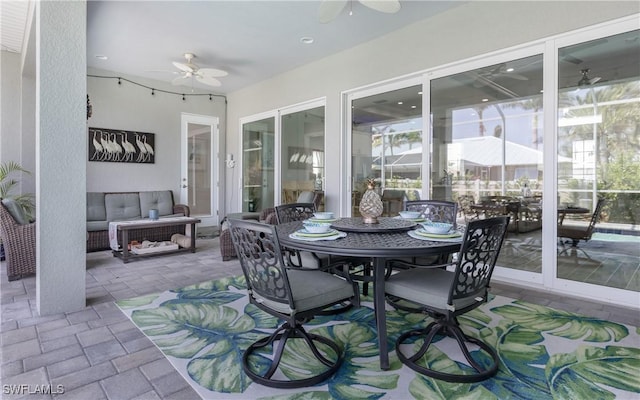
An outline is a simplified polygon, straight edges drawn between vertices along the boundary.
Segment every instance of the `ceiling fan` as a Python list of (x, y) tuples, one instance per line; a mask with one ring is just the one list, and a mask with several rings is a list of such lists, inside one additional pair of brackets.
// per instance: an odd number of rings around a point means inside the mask
[[(349, 2), (351, 8), (353, 0), (322, 0), (318, 9), (319, 21), (322, 23), (328, 23), (339, 15)], [(357, 0), (363, 5), (376, 11), (387, 13), (397, 13), (401, 8), (399, 0)], [(350, 16), (352, 13), (350, 10)]]
[(506, 63), (502, 63), (490, 69), (482, 71), (478, 73), (485, 78), (492, 80), (496, 78), (503, 77), (514, 79), (517, 80), (526, 81), (529, 79), (526, 76), (513, 72), (513, 68), (507, 68)]
[(578, 81), (577, 86), (589, 86), (594, 84), (600, 81), (602, 78), (597, 76), (592, 78), (589, 78), (588, 73), (590, 71), (589, 67), (581, 70), (582, 76), (580, 80)]
[(185, 53), (184, 56), (186, 60), (186, 63), (178, 62), (173, 62), (173, 65), (181, 71), (177, 72), (181, 75), (172, 80), (172, 85), (181, 85), (189, 83), (193, 79), (206, 85), (217, 87), (221, 86), (221, 82), (217, 78), (227, 76), (228, 72), (219, 69), (207, 68), (201, 68), (191, 61), (197, 56), (192, 53)]

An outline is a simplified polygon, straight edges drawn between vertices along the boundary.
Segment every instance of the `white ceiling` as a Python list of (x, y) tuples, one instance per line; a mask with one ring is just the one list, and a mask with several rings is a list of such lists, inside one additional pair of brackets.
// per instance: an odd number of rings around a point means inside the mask
[(25, 35), (26, 24), (28, 16), (29, 1), (0, 1), (0, 36), (1, 50), (19, 53), (21, 52), (23, 40)]
[[(327, 24), (318, 23), (319, 0), (293, 1), (237, 1), (87, 1), (87, 65), (91, 67), (170, 82), (176, 76), (170, 72), (176, 70), (171, 61), (184, 62), (183, 53), (190, 52), (197, 54), (195, 61), (198, 66), (222, 69), (229, 72), (228, 76), (221, 78), (222, 86), (217, 88), (202, 86), (196, 82), (193, 86), (218, 93), (228, 93), (383, 35), (417, 21), (465, 3), (460, 1), (413, 1), (401, 0), (402, 9), (397, 14), (386, 14), (374, 11), (353, 0), (336, 19)], [(305, 36), (315, 38), (312, 45), (301, 44), (300, 39)], [(95, 55), (105, 55), (109, 60), (99, 60)], [(347, 15), (352, 6), (353, 16)]]

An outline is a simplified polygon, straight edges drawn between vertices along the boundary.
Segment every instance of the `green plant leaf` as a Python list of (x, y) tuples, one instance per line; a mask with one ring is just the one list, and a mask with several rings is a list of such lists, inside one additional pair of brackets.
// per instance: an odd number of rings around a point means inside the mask
[(246, 281), (243, 274), (238, 276), (225, 277), (223, 278), (204, 282), (187, 286), (183, 288), (172, 290), (172, 292), (180, 293), (199, 290), (206, 291), (228, 291), (231, 286), (239, 290), (246, 289)]
[(637, 375), (640, 368), (640, 349), (628, 347), (609, 346), (602, 348), (587, 346), (582, 346), (572, 353), (564, 354), (557, 354), (551, 357), (546, 368), (546, 373), (554, 399), (613, 399), (617, 397), (605, 387), (609, 387), (628, 392), (630, 397), (636, 396), (640, 391), (640, 380)]
[(525, 328), (504, 320), (492, 330), (491, 337), (487, 336), (488, 330), (483, 331), (483, 339), (494, 347), (500, 360), (501, 364), (498, 374), (491, 380), (483, 383), (490, 391), (500, 398), (509, 398), (520, 397), (529, 398), (550, 397), (550, 393), (545, 375), (544, 368), (549, 358), (547, 350), (543, 343), (544, 339), (543, 335), (538, 331)]
[[(255, 326), (253, 319), (247, 315), (241, 314), (233, 308), (207, 303), (194, 304), (189, 302), (165, 304), (155, 309), (134, 311), (131, 318), (166, 354), (181, 358), (193, 357), (207, 345), (223, 340), (227, 340), (238, 334), (251, 331)], [(154, 338), (154, 336), (163, 336), (172, 335), (171, 337)]]
[[(435, 379), (415, 373), (415, 377), (411, 382), (409, 386), (410, 393), (417, 399), (432, 399), (436, 400), (463, 399), (496, 399), (497, 397), (485, 388), (477, 385), (458, 383), (451, 383), (441, 380)], [(441, 351), (436, 346), (431, 346), (428, 351), (425, 357), (422, 358), (420, 364), (439, 371), (454, 374), (461, 374), (464, 372), (456, 362), (451, 360)], [(416, 342), (414, 349), (416, 351), (423, 342), (421, 340)]]
[(586, 341), (597, 342), (620, 341), (630, 333), (624, 325), (612, 322), (563, 311), (519, 301), (514, 301), (512, 304), (491, 308), (491, 311), (513, 321), (521, 326), (540, 331), (546, 332), (552, 335), (574, 340), (582, 339)]
[(157, 294), (153, 294), (151, 295), (147, 295), (125, 300), (120, 300), (115, 303), (122, 309), (134, 308), (143, 306), (151, 304), (151, 303), (160, 296)]

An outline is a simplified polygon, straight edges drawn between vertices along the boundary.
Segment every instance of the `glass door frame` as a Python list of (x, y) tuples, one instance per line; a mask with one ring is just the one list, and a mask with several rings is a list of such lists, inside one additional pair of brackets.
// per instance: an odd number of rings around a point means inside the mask
[(220, 183), (221, 160), (219, 152), (219, 142), (220, 138), (219, 129), (219, 118), (212, 116), (187, 113), (182, 112), (181, 117), (181, 165), (180, 202), (184, 204), (188, 204), (190, 183), (188, 179), (189, 173), (189, 161), (188, 124), (196, 124), (210, 127), (211, 131), (211, 147), (209, 150), (211, 155), (208, 167), (212, 173), (211, 178), (211, 182), (210, 205), (211, 215), (203, 216), (198, 216), (201, 220), (200, 226), (219, 226), (220, 205), (225, 202), (219, 197), (220, 191), (219, 189)]
[[(352, 163), (352, 119), (352, 101), (383, 93), (393, 91), (409, 87), (422, 85), (424, 94), (424, 78), (421, 76), (414, 76), (414, 77), (399, 79), (393, 81), (367, 87), (342, 92), (341, 97), (341, 105), (343, 119), (342, 124), (344, 133), (341, 138), (341, 147), (343, 150), (341, 160), (341, 166), (340, 170), (344, 172), (339, 174), (340, 215), (351, 216), (352, 212), (351, 195), (353, 188)], [(430, 148), (430, 135), (426, 134), (430, 125), (424, 116), (430, 114), (425, 114), (425, 99), (423, 94), (422, 107), (422, 144), (423, 148)], [(422, 177), (429, 176), (430, 170), (429, 153), (423, 153), (422, 158)], [(422, 190), (420, 194), (422, 198), (427, 198), (428, 190), (428, 186), (423, 185)]]
[[(246, 124), (270, 118), (274, 118), (274, 150), (273, 154), (274, 160), (274, 205), (281, 204), (282, 183), (281, 180), (281, 161), (282, 147), (281, 120), (283, 116), (297, 112), (318, 107), (324, 107), (326, 116), (326, 98), (323, 97), (299, 103), (293, 105), (240, 118), (239, 121), (239, 148), (237, 149), (238, 159), (236, 166), (239, 170), (238, 176), (234, 179), (237, 179), (237, 188), (235, 192), (237, 195), (236, 206), (242, 211), (243, 199), (243, 184), (242, 179), (243, 173), (242, 169), (243, 163), (243, 126)], [(324, 132), (324, 144), (326, 149), (326, 123), (325, 121)], [(326, 164), (326, 151), (325, 153), (325, 166)], [(233, 197), (230, 203), (234, 203)], [(327, 187), (325, 182), (325, 188)]]
[[(552, 162), (553, 170), (553, 177), (545, 185), (545, 190), (549, 190), (549, 186), (557, 194), (558, 169), (557, 171), (558, 109), (558, 51), (562, 48), (598, 39), (639, 29), (637, 19), (633, 17), (606, 23), (559, 36), (547, 43), (549, 59), (545, 61), (545, 68), (553, 68), (553, 81), (549, 90), (545, 87), (545, 130), (550, 129), (554, 133), (552, 142), (545, 140), (544, 146), (545, 156), (544, 163)], [(544, 285), (558, 292), (575, 293), (581, 296), (605, 300), (612, 303), (638, 307), (640, 303), (640, 293), (628, 290), (559, 278), (557, 276), (557, 251), (551, 251), (547, 258), (543, 258), (543, 265), (549, 266), (545, 271), (543, 267)], [(553, 236), (546, 238), (548, 242), (556, 238), (557, 232), (557, 224), (553, 223)], [(557, 208), (557, 195), (553, 194), (549, 200)], [(629, 303), (630, 299), (635, 299), (635, 302)], [(551, 103), (547, 102), (547, 97)], [(546, 104), (550, 104), (549, 109)]]
[[(381, 82), (341, 93), (342, 156), (341, 161), (344, 173), (340, 174), (340, 211), (342, 215), (350, 215), (352, 121), (351, 105), (353, 100), (391, 90), (416, 84), (416, 79), (422, 79), (423, 93), (427, 93), (431, 80), (515, 59), (527, 57), (539, 54), (543, 54), (543, 127), (544, 131), (543, 156), (544, 179), (543, 191), (548, 194), (543, 197), (543, 210), (550, 210), (554, 212), (543, 212), (542, 243), (542, 265), (541, 274), (501, 267), (497, 267), (494, 274), (494, 280), (556, 293), (563, 293), (637, 308), (640, 294), (627, 290), (557, 278), (557, 181), (558, 177), (557, 164), (557, 145), (558, 129), (557, 124), (558, 86), (558, 49), (571, 45), (638, 29), (637, 16), (632, 16), (590, 27), (541, 39), (508, 49), (490, 53), (424, 71), (399, 79)], [(431, 148), (432, 123), (430, 114), (431, 102), (430, 96), (423, 96), (423, 148)], [(423, 153), (423, 176), (428, 180), (430, 176), (428, 155)], [(430, 186), (423, 183), (423, 191)]]
[[(507, 50), (486, 55), (432, 70), (424, 75), (424, 87), (429, 89), (433, 80), (496, 64), (503, 63), (540, 54), (543, 54), (543, 64), (546, 60), (545, 47), (544, 43), (534, 43), (512, 50)], [(524, 284), (530, 284), (542, 286), (545, 273), (545, 253), (549, 253), (549, 247), (545, 248), (544, 242), (551, 236), (555, 237), (556, 221), (555, 214), (543, 212), (542, 235), (543, 240), (542, 251), (542, 273), (518, 270), (497, 265), (492, 278), (509, 282), (518, 281)], [(553, 93), (547, 76), (543, 76), (543, 110), (547, 108), (548, 103), (547, 96), (549, 92)], [(543, 162), (544, 176), (543, 193), (552, 193), (548, 186), (547, 181), (552, 180), (548, 165)], [(430, 115), (431, 105), (431, 95), (423, 97), (424, 112)], [(546, 148), (549, 142), (547, 133), (543, 146), (544, 158), (546, 159), (548, 154)], [(543, 196), (543, 211), (548, 205), (549, 199), (555, 195)], [(432, 122), (430, 117), (428, 123), (429, 139), (432, 135)], [(545, 122), (545, 132), (553, 132), (548, 130)], [(551, 253), (556, 254), (554, 245)]]
[(282, 118), (288, 115), (307, 110), (322, 107), (324, 108), (325, 118), (325, 122), (323, 128), (323, 133), (324, 157), (325, 173), (323, 177), (323, 187), (326, 194), (326, 181), (326, 127), (326, 98), (320, 98), (311, 100), (282, 108), (277, 110), (278, 122), (276, 129), (276, 135), (275, 144), (278, 150), (276, 169), (279, 173), (275, 178), (276, 182), (275, 204), (281, 204), (282, 200), (282, 167), (281, 163), (282, 151)]
[[(234, 168), (238, 168), (237, 181), (237, 209), (243, 211), (243, 181), (244, 151), (243, 147), (244, 139), (244, 126), (245, 124), (257, 122), (271, 118), (274, 118), (274, 150), (273, 154), (274, 160), (274, 171), (279, 170), (280, 166), (279, 160), (280, 154), (278, 142), (279, 142), (279, 137), (278, 133), (280, 128), (280, 120), (277, 115), (277, 111), (268, 111), (239, 119), (239, 147), (237, 151), (238, 157), (237, 156), (238, 162), (236, 163)], [(273, 200), (276, 202), (280, 188), (279, 179), (274, 172), (274, 192), (276, 199)]]

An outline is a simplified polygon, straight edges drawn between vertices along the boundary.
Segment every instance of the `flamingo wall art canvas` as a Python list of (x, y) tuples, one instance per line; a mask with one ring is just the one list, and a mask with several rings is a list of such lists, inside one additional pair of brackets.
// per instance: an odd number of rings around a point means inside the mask
[(155, 133), (150, 133), (99, 128), (89, 128), (88, 133), (88, 161), (114, 162), (135, 163), (155, 163)]

